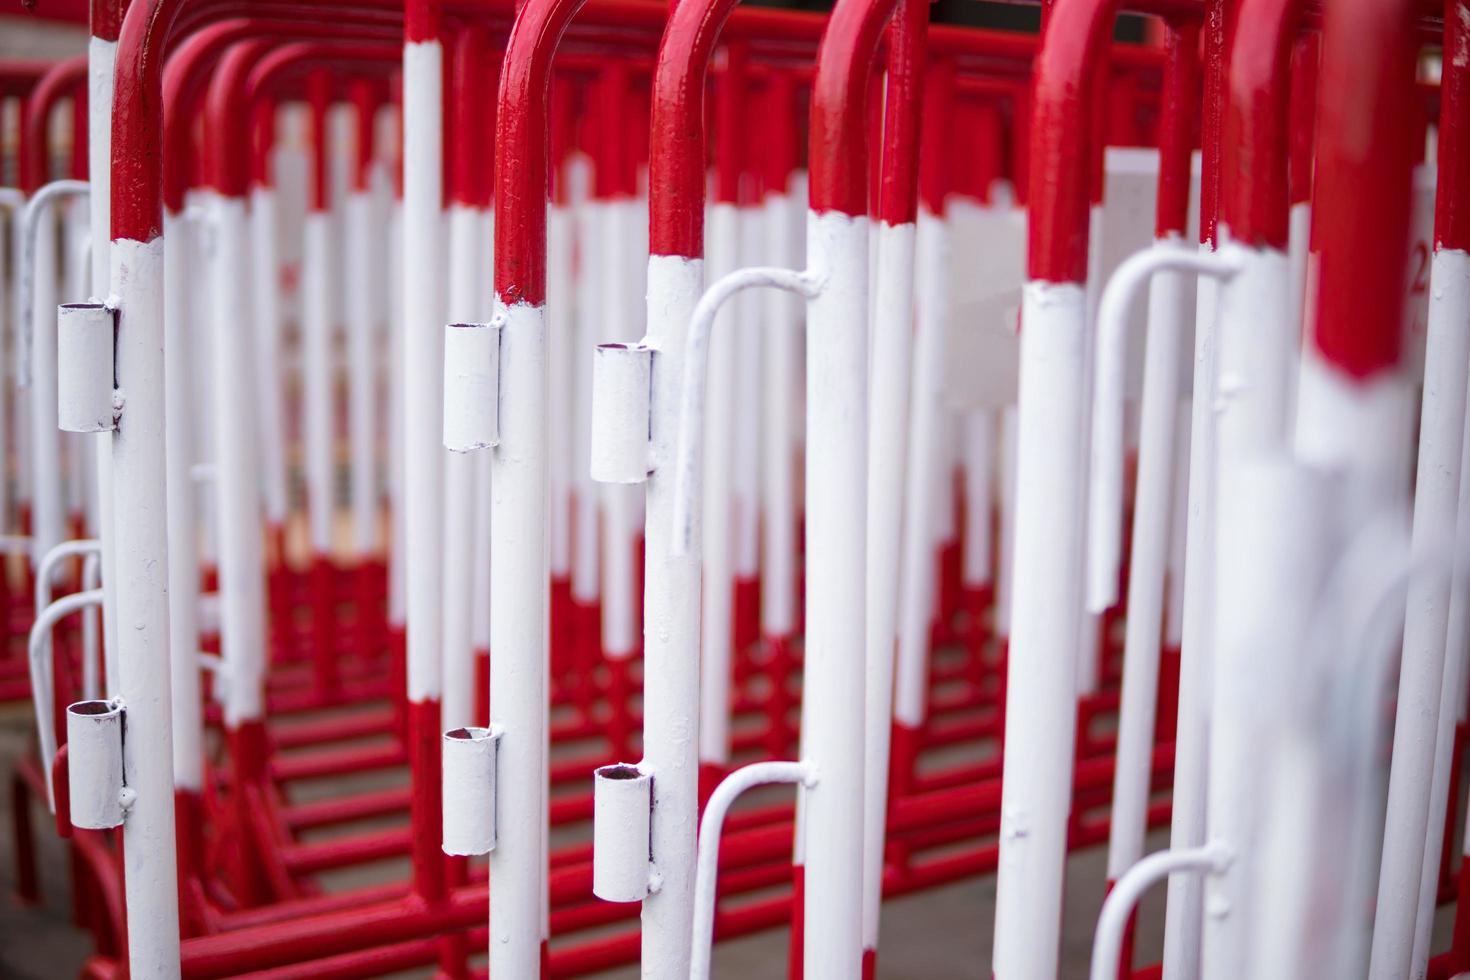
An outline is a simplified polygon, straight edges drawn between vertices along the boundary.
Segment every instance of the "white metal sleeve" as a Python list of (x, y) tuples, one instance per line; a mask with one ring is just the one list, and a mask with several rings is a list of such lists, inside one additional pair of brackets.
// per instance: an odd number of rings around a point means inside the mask
[(618, 764), (601, 767), (595, 771), (594, 789), (593, 894), (604, 901), (625, 903), (642, 901), (650, 892), (650, 828), (652, 789), (652, 778), (636, 766)]
[(409, 699), (415, 702), (438, 699), (441, 689), (443, 501), (442, 394), (443, 267), (441, 262), (442, 138), (442, 46), (437, 40), (404, 44), (404, 173), (403, 262), (404, 321), (403, 458), (404, 492), (399, 503), (405, 514), (405, 569)]
[(1057, 972), (1062, 886), (1074, 745), (1077, 644), (1082, 609), (1083, 503), (1078, 489), (1084, 484), (1083, 433), (1086, 356), (1086, 295), (1081, 285), (1030, 282), (1023, 293), (1017, 480), (1015, 578), (1008, 678), (1004, 766), (998, 870), (994, 965), (996, 980), (1051, 976)]
[(106, 701), (91, 700), (70, 704), (67, 709), (68, 773), (70, 821), (75, 827), (95, 830), (115, 828), (123, 822), (124, 810), (123, 751), (124, 711), (119, 703)]
[(806, 839), (804, 976), (812, 980), (854, 977), (861, 971), (863, 753), (865, 677), (854, 661), (863, 647), (862, 607), (865, 597), (868, 364), (865, 324), (868, 301), (867, 264), (868, 219), (836, 213), (808, 212), (808, 261), (824, 285), (808, 296), (807, 413), (808, 422), (806, 555), (808, 592), (804, 679), (803, 727), (807, 732), (803, 761), (819, 774), (820, 783), (807, 791), (807, 826), (822, 829)]
[(466, 726), (447, 729), (442, 738), (443, 810), (442, 850), (448, 855), (482, 855), (493, 851), (496, 845), (497, 791), (497, 757), (501, 732), (492, 728)]

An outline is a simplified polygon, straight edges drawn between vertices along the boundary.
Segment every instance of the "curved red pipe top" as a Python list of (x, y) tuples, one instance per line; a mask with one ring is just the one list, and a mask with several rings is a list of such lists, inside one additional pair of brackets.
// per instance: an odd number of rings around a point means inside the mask
[(1327, 9), (1322, 41), (1321, 88), (1313, 239), (1320, 244), (1314, 341), (1326, 361), (1348, 377), (1364, 381), (1395, 367), (1401, 347), (1412, 171), (1421, 148), (1411, 145), (1415, 67), (1418, 52), (1413, 0), (1337, 0)]
[(7, 60), (0, 63), (0, 97), (24, 97), (32, 90), (42, 76), (53, 67), (55, 61), (45, 60)]
[(252, 101), (250, 110), (251, 144), (251, 174), (250, 179), (252, 187), (269, 187), (273, 185), (272, 157), (277, 136), (276, 126), (277, 102), (266, 94)]
[(18, 174), (20, 187), (28, 196), (45, 184), (48, 174), (50, 121), (53, 111), (62, 100), (69, 97), (85, 99), (88, 62), (86, 55), (55, 62), (39, 79), (25, 102)]
[(1083, 283), (1086, 278), (1088, 254), (1090, 163), (1088, 132), (1092, 116), (1087, 94), (1100, 48), (1112, 26), (1113, 0), (1057, 0), (1036, 60), (1032, 98), (1029, 169), (1028, 278), (1055, 283)]
[(743, 112), (746, 98), (748, 47), (745, 41), (732, 41), (724, 46), (724, 65), (717, 69), (714, 79), (715, 119), (714, 147), (715, 159), (715, 198), (719, 203), (739, 204), (745, 140)]
[(882, 158), (878, 199), (878, 218), (891, 226), (914, 222), (917, 213), (919, 152), (921, 120), (919, 111), (923, 96), (930, 0), (899, 0), (888, 33), (887, 69)]
[(775, 71), (767, 79), (758, 110), (763, 121), (764, 150), (760, 157), (762, 191), (764, 195), (786, 194), (789, 190), (791, 175), (799, 166), (796, 81), (790, 71)]
[(550, 90), (551, 106), (549, 112), (549, 149), (551, 165), (549, 177), (552, 199), (558, 205), (570, 204), (570, 195), (566, 177), (566, 161), (572, 150), (575, 110), (577, 91), (573, 80), (563, 75), (553, 79)]
[(1291, 205), (1308, 202), (1311, 196), (1315, 148), (1314, 144), (1320, 35), (1313, 31), (1300, 34), (1293, 45), (1291, 69), (1290, 140), (1288, 167), (1288, 195)]
[(602, 201), (636, 196), (636, 168), (631, 136), (637, 123), (631, 112), (630, 67), (622, 58), (606, 60), (589, 93), (597, 108), (589, 115), (593, 172), (592, 196)]
[(951, 58), (941, 57), (932, 60), (927, 69), (928, 77), (924, 86), (921, 126), (921, 151), (919, 157), (919, 192), (925, 208), (931, 215), (943, 215), (946, 210), (946, 200), (950, 190), (953, 153), (948, 145), (954, 101), (955, 67)]
[(548, 93), (552, 59), (561, 37), (584, 0), (528, 0), (519, 12), (510, 33), (501, 72), (495, 151), (495, 290), (501, 301), (508, 305), (524, 302), (540, 306), (545, 300), (546, 260), (546, 215), (548, 199)]
[[(222, 57), (209, 79), (204, 98), (204, 182), (223, 197), (242, 197), (247, 193), (250, 156), (248, 149), (248, 116), (243, 96), (246, 80), (251, 69), (272, 47), (272, 40), (255, 39), (234, 44)], [(169, 118), (166, 138), (171, 149), (176, 141), (187, 149), (191, 128), (189, 116), (177, 121)], [(182, 207), (182, 187), (178, 187), (178, 201), (167, 201), (169, 208)], [(174, 179), (167, 179), (170, 197), (174, 194)], [(184, 172), (181, 165), (169, 171)]]
[(469, 207), (486, 207), (489, 202), (486, 123), (483, 110), (485, 70), (489, 57), (489, 35), (481, 24), (468, 24), (458, 29), (453, 41), (445, 107), (450, 138), (447, 142), (450, 148), (446, 197), (452, 203)]
[(1156, 235), (1183, 234), (1187, 227), (1192, 156), (1196, 121), (1196, 108), (1200, 99), (1199, 52), (1200, 31), (1197, 24), (1172, 22), (1166, 26), (1166, 63), (1159, 130), (1160, 167), (1156, 208)]
[(812, 86), (809, 138), (809, 208), (819, 213), (833, 211), (856, 217), (867, 213), (867, 134), (865, 128), (869, 78), (879, 38), (897, 0), (836, 0), (819, 50)]
[(704, 120), (705, 83), (714, 46), (737, 0), (684, 0), (671, 12), (658, 52), (651, 88), (649, 165), (650, 201), (650, 254), (696, 258), (703, 256), (706, 140)]
[(308, 141), (310, 149), (310, 164), (308, 190), (308, 206), (311, 211), (320, 213), (327, 211), (330, 205), (330, 177), (329, 173), (330, 139), (328, 118), (333, 98), (333, 81), (331, 73), (325, 67), (313, 67), (306, 76), (306, 92), (308, 108)]
[(1444, 47), (1440, 88), (1440, 124), (1438, 128), (1438, 179), (1435, 219), (1435, 248), (1470, 250), (1470, 0), (1446, 0)]
[(111, 162), (111, 233), (114, 240), (125, 239), (148, 243), (161, 235), (163, 207), (161, 169), (163, 145), (162, 106), (162, 79), (166, 44), (174, 22), (186, 0), (137, 0), (130, 7), (119, 34), (114, 89)]
[(1227, 69), (1227, 93), (1222, 140), (1220, 217), (1233, 239), (1252, 247), (1286, 248), (1289, 232), (1289, 205), (1287, 188), (1290, 100), (1290, 68), (1292, 44), (1301, 10), (1301, 0), (1241, 0)]
[(351, 186), (355, 193), (365, 193), (371, 189), (372, 170), (375, 159), (377, 114), (382, 101), (381, 86), (376, 80), (364, 77), (351, 79), (348, 90), (348, 98), (353, 108), (355, 142)]

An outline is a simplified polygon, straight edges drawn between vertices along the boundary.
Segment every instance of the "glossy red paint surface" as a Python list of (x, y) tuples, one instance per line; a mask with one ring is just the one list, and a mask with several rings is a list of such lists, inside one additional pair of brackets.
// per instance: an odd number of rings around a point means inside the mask
[(112, 41), (119, 38), (124, 12), (129, 7), (129, 0), (91, 0), (89, 11), (89, 24), (91, 37)]
[(885, 118), (877, 217), (890, 226), (915, 221), (918, 199), (919, 150), (924, 76), (926, 71), (929, 0), (899, 0), (888, 34), (886, 93), (884, 100)]
[(652, 83), (650, 121), (649, 182), (659, 192), (650, 194), (650, 254), (696, 258), (703, 256), (706, 148), (704, 116), (705, 83), (714, 46), (736, 0), (685, 0), (671, 14), (659, 50)]
[(1216, 242), (1220, 202), (1221, 136), (1223, 125), (1223, 109), (1226, 98), (1226, 63), (1231, 31), (1235, 22), (1234, 11), (1241, 0), (1207, 0), (1205, 21), (1203, 26), (1204, 92), (1201, 125), (1202, 170), (1200, 189), (1200, 240), (1213, 246)]
[(1091, 155), (1088, 136), (1091, 114), (1087, 93), (1101, 45), (1106, 41), (1113, 22), (1113, 0), (1056, 0), (1036, 61), (1032, 99), (1028, 193), (1029, 217), (1028, 278), (1055, 283), (1085, 281), (1087, 268)]
[(1288, 191), (1290, 203), (1294, 205), (1310, 201), (1315, 153), (1315, 128), (1318, 70), (1320, 55), (1320, 36), (1313, 31), (1298, 36), (1293, 47), (1291, 69), (1290, 144), (1288, 167)]
[(1327, 9), (1323, 35), (1313, 238), (1319, 244), (1315, 344), (1328, 363), (1350, 378), (1365, 380), (1396, 366), (1401, 348), (1412, 167), (1420, 149), (1411, 144), (1415, 64), (1418, 52), (1412, 0), (1339, 0)]
[(868, 83), (879, 38), (895, 4), (895, 0), (838, 0), (830, 16), (819, 52), (812, 88), (809, 135), (810, 208), (817, 213), (834, 212), (855, 216), (867, 214), (867, 161), (866, 102), (869, 92)]
[(1166, 29), (1166, 61), (1159, 133), (1160, 169), (1156, 217), (1156, 234), (1161, 237), (1171, 233), (1182, 234), (1187, 227), (1191, 177), (1191, 161), (1194, 144), (1200, 94), (1199, 55), (1199, 27), (1193, 23), (1168, 25)]
[(1438, 186), (1436, 198), (1435, 239), (1436, 248), (1470, 250), (1470, 0), (1446, 0), (1444, 48), (1440, 89), (1440, 123), (1438, 133)]
[(184, 0), (134, 0), (119, 34), (114, 91), (111, 182), (111, 233), (114, 240), (121, 239), (149, 242), (161, 235), (163, 206), (161, 174), (163, 147), (162, 81), (166, 41)]
[(950, 190), (953, 153), (947, 145), (954, 102), (955, 67), (951, 58), (937, 58), (929, 64), (923, 97), (921, 148), (919, 159), (919, 192), (925, 208), (931, 215), (945, 214), (946, 198)]
[(19, 166), (20, 188), (29, 196), (47, 182), (49, 157), (49, 126), (55, 109), (63, 99), (74, 98), (86, 103), (87, 59), (85, 55), (56, 62), (39, 80), (25, 102)]
[(549, 138), (548, 129), (548, 92), (552, 58), (567, 26), (584, 0), (533, 0), (521, 8), (509, 37), (501, 74), (495, 153), (495, 290), (507, 306), (522, 302), (539, 305), (545, 302)]
[(1221, 217), (1233, 239), (1253, 247), (1286, 248), (1289, 233), (1287, 183), (1290, 105), (1290, 66), (1293, 37), (1301, 14), (1301, 0), (1241, 0), (1229, 59), (1221, 163)]

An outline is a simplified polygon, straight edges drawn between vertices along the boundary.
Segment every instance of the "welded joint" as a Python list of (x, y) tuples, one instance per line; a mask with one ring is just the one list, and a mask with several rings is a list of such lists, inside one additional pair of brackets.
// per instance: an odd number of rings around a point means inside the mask
[(116, 374), (115, 361), (117, 314), (115, 307), (94, 303), (60, 304), (57, 313), (57, 401), (58, 426), (63, 432), (94, 433), (115, 430), (121, 414), (122, 398), (115, 385)]
[(464, 453), (493, 447), (499, 444), (498, 411), (500, 379), (500, 345), (505, 316), (498, 315), (487, 322), (446, 324), (444, 335), (444, 368), (443, 443), (450, 451)]
[(442, 742), (442, 850), (446, 855), (475, 856), (488, 854), (495, 849), (497, 841), (497, 818), (496, 811), (499, 746), (504, 730), (499, 726), (467, 726), (445, 731)]
[(702, 471), (701, 441), (704, 428), (705, 391), (708, 373), (708, 347), (716, 318), (723, 304), (740, 292), (754, 287), (771, 287), (796, 293), (809, 300), (819, 296), (830, 278), (825, 270), (811, 269), (801, 271), (771, 267), (751, 267), (729, 273), (711, 285), (701, 297), (692, 315), (688, 333), (675, 466), (675, 493), (673, 505), (673, 538), (671, 552), (674, 557), (686, 557), (692, 544), (696, 509)]
[(85, 829), (110, 829), (121, 825), (136, 799), (136, 792), (126, 785), (124, 760), (126, 723), (126, 713), (121, 699), (79, 701), (67, 707), (68, 773), (71, 825)]
[(1193, 273), (1227, 283), (1244, 268), (1241, 257), (1226, 246), (1215, 252), (1202, 252), (1178, 239), (1164, 238), (1121, 262), (1104, 288), (1098, 306), (1093, 424), (1091, 451), (1091, 489), (1089, 497), (1087, 611), (1099, 614), (1117, 603), (1122, 544), (1124, 391), (1127, 359), (1128, 315), (1137, 294), (1160, 272)]

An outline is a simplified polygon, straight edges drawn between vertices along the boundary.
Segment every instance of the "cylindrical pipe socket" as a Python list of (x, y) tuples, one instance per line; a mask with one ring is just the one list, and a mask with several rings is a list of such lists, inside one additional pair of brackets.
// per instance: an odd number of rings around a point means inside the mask
[(443, 737), (442, 771), (443, 833), (442, 848), (445, 854), (462, 856), (487, 854), (494, 849), (496, 842), (496, 814), (495, 807), (498, 745), (501, 733), (497, 729), (481, 727), (465, 727), (446, 731)]
[(637, 902), (648, 896), (651, 859), (650, 840), (650, 824), (652, 800), (652, 777), (634, 765), (617, 764), (601, 767), (595, 771), (593, 891), (598, 898), (613, 902)]
[(70, 704), (67, 709), (68, 762), (71, 824), (86, 829), (111, 829), (122, 824), (126, 807), (123, 762), (124, 710), (120, 704), (112, 701), (92, 700)]
[(645, 346), (612, 343), (599, 345), (594, 354), (591, 406), (590, 474), (598, 483), (633, 484), (644, 482), (649, 471), (650, 421), (650, 398), (653, 350)]
[(62, 431), (85, 433), (109, 431), (115, 428), (114, 385), (115, 313), (102, 304), (64, 304), (59, 306), (57, 319), (58, 425)]
[(493, 447), (499, 443), (498, 420), (500, 323), (493, 321), (486, 323), (454, 323), (446, 325), (444, 345), (444, 396), (443, 441), (446, 448), (457, 453)]

